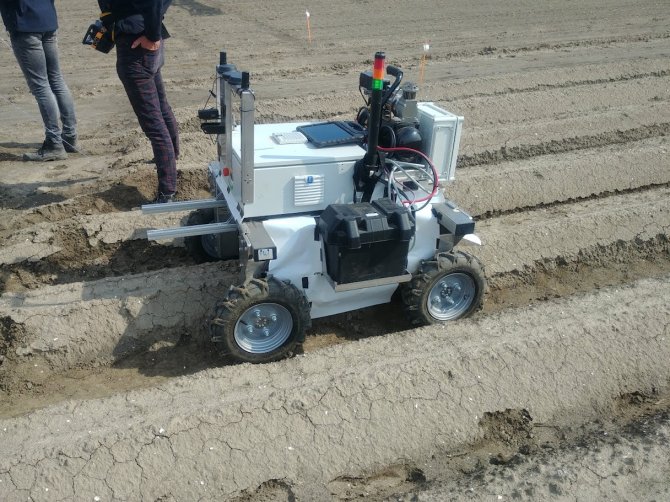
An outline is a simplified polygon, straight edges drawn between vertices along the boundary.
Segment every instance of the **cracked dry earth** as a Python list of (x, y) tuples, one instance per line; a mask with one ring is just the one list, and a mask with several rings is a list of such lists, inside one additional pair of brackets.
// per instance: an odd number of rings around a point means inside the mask
[(179, 241), (146, 242), (146, 229), (178, 225), (186, 214), (144, 216), (137, 208), (154, 193), (151, 149), (137, 126), (114, 69), (114, 56), (98, 54), (80, 44), (82, 34), (98, 13), (88, 0), (59, 1), (61, 63), (76, 102), (83, 152), (61, 162), (38, 165), (21, 163), (21, 154), (42, 142), (41, 121), (3, 34), (0, 38), (0, 289), (0, 500), (395, 500), (670, 500), (669, 410), (670, 342), (670, 11), (666, 1), (498, 2), (419, 1), (393, 4), (377, 1), (309, 2), (312, 42), (307, 39), (303, 1), (222, 4), (213, 0), (174, 0), (165, 22), (171, 31), (164, 75), (182, 134), (179, 199), (208, 198), (204, 167), (217, 153), (211, 139), (200, 131), (195, 112), (206, 103), (220, 49), (251, 75), (259, 122), (352, 118), (362, 103), (356, 86), (378, 49), (411, 80), (418, 82), (423, 43), (431, 46), (418, 96), (465, 117), (455, 182), (446, 188), (447, 195), (474, 215), (484, 246), (470, 249), (485, 265), (490, 288), (481, 313), (448, 326), (411, 329), (394, 304), (313, 321), (302, 356), (263, 366), (233, 365), (215, 354), (205, 340), (204, 320), (235, 278), (236, 262), (196, 264)]

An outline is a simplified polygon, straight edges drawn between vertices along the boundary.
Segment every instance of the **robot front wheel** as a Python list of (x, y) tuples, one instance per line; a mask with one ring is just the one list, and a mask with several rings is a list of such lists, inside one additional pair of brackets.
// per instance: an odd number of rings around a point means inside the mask
[(294, 286), (270, 277), (252, 279), (244, 285), (230, 288), (226, 298), (216, 308), (215, 314), (210, 323), (210, 331), (213, 341), (223, 353), (243, 362), (264, 363), (290, 357), (300, 349), (305, 337), (305, 330), (310, 324), (309, 305), (305, 295)]
[(486, 280), (483, 266), (477, 258), (461, 251), (453, 251), (445, 253), (438, 253), (434, 260), (424, 261), (418, 271), (409, 283), (404, 284), (401, 289), (401, 295), (405, 308), (406, 313), (411, 323), (415, 325), (426, 325), (440, 323), (466, 317), (481, 308), (486, 285)]

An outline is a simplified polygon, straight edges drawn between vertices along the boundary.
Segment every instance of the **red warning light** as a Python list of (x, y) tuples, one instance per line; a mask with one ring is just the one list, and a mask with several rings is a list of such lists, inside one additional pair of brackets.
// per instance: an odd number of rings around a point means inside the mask
[(373, 69), (373, 75), (372, 90), (382, 90), (383, 86), (384, 66), (385, 56), (384, 52), (376, 52)]
[(376, 52), (375, 57), (373, 71), (373, 79), (378, 80), (382, 80), (384, 76), (384, 68), (385, 54), (382, 52)]
[(226, 177), (230, 176), (231, 173), (229, 168), (228, 167), (224, 167), (222, 170), (222, 175)]

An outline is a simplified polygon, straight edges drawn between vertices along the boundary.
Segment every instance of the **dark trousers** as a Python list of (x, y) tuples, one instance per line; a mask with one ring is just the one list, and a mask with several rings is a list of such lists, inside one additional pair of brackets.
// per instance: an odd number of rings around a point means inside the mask
[(175, 117), (166, 97), (161, 71), (164, 61), (164, 41), (162, 41), (160, 49), (156, 51), (150, 51), (140, 47), (131, 50), (131, 45), (138, 35), (119, 35), (116, 39), (117, 63), (117, 72), (144, 133), (151, 142), (158, 175), (158, 191), (164, 194), (174, 193), (176, 189), (176, 159), (179, 153), (179, 135)]

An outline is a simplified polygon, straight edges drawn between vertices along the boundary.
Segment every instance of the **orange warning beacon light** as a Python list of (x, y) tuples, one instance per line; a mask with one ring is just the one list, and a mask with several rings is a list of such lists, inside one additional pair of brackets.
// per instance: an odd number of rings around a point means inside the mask
[(373, 83), (372, 90), (383, 90), (384, 65), (385, 59), (385, 54), (382, 52), (377, 52), (375, 55), (373, 70)]

